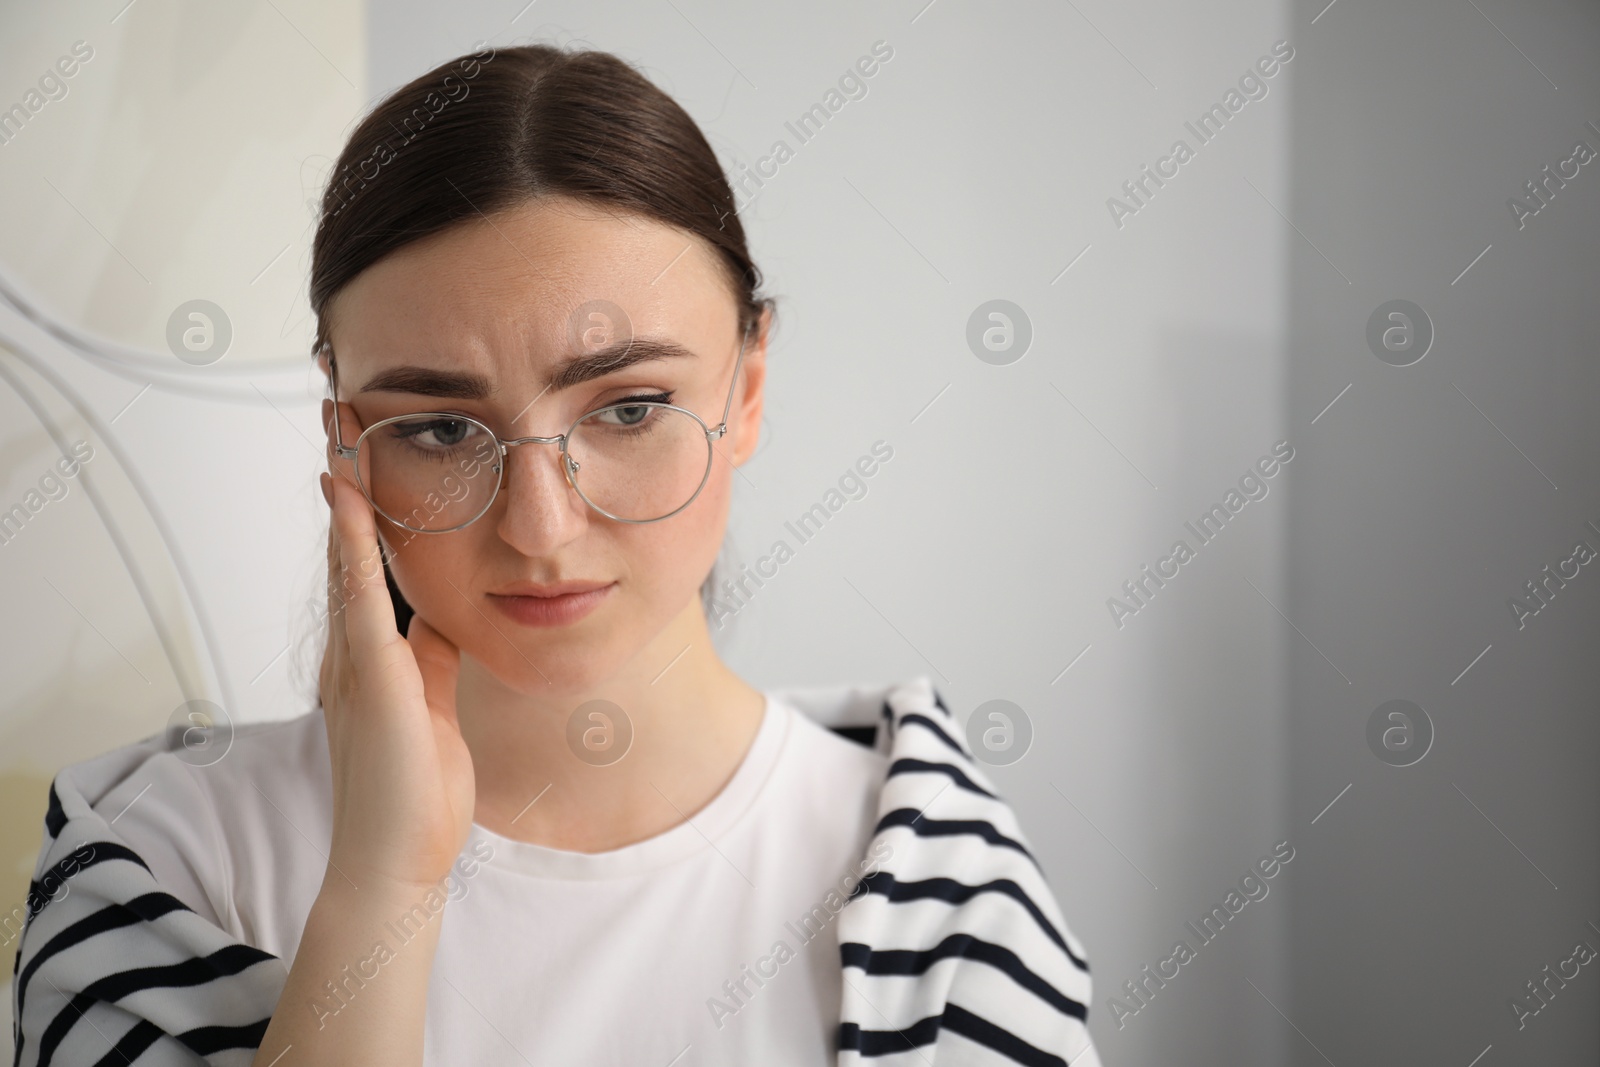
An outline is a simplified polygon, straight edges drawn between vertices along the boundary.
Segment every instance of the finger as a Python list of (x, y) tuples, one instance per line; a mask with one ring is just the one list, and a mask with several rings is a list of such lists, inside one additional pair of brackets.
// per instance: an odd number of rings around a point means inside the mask
[[(319, 672), (319, 694), (324, 710), (330, 709), (331, 698), (336, 689), (338, 657), (347, 654), (343, 647), (342, 620), (338, 617), (335, 593), (337, 575), (339, 571), (336, 535), (332, 527), (330, 515), (327, 552), (328, 566), (326, 585), (327, 599), (325, 621), (327, 626), (322, 660)], [(327, 486), (330, 509), (331, 507), (331, 486)]]
[(456, 689), (460, 663), (459, 650), (418, 615), (413, 615), (409, 625), (406, 640), (410, 645), (424, 684), (426, 702), (430, 713), (460, 728), (456, 718)]
[(364, 664), (373, 664), (381, 650), (399, 640), (394, 618), (392, 601), (387, 589), (371, 506), (357, 488), (343, 478), (333, 478), (333, 525), (337, 532), (340, 567), (338, 590), (342, 600), (343, 628), (353, 662), (358, 669)]
[(342, 566), (337, 531), (332, 518), (333, 496), (333, 478), (323, 474), (323, 487), (330, 509), (330, 520), (327, 545), (326, 610), (325, 622), (327, 627), (322, 666), (319, 676), (319, 686), (325, 710), (338, 701), (332, 699), (340, 690), (344, 676), (348, 673), (350, 654), (344, 626), (344, 609), (347, 597), (341, 583)]

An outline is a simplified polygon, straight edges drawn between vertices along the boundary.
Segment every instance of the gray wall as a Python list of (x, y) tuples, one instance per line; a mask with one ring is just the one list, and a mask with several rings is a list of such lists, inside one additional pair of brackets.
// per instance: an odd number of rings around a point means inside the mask
[[(1508, 1001), (1584, 941), (1600, 949), (1596, 853), (1599, 780), (1600, 570), (1590, 564), (1521, 625), (1509, 602), (1531, 581), (1571, 556), (1579, 539), (1600, 551), (1600, 521), (1596, 238), (1600, 236), (1600, 159), (1587, 164), (1521, 227), (1507, 201), (1570, 155), (1577, 140), (1600, 152), (1600, 17), (1593, 5), (1420, 3), (1336, 6), (1305, 34), (1292, 145), (1291, 258), (1290, 422), (1307, 441), (1289, 498), (1289, 613), (1307, 636), (1289, 644), (1290, 826), (1306, 828), (1288, 935), (1294, 991), (1288, 1014), (1331, 1062), (1467, 1064), (1492, 1045), (1481, 1064), (1600, 1062), (1600, 974), (1593, 962), (1520, 1027)], [(1389, 299), (1410, 299), (1429, 315), (1437, 336), (1421, 362), (1398, 368), (1376, 359), (1363, 338), (1367, 317)], [(1363, 738), (1368, 717), (1389, 699), (1411, 700), (1431, 719), (1435, 741), (1420, 763), (1396, 768), (1376, 759)], [(1323, 1057), (1295, 1036), (1288, 1063), (1321, 1065)], [(1348, 385), (1350, 390), (1311, 428), (1305, 424)], [(1350, 789), (1313, 827), (1307, 824), (1348, 784)], [(1317, 3), (1296, 6), (1297, 23), (1316, 16)], [(1309, 639), (1348, 677), (1348, 684), (1307, 644)]]

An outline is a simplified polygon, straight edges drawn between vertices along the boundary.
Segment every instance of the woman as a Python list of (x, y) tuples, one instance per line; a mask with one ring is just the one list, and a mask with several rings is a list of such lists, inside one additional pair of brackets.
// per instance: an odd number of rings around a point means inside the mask
[(635, 70), (610, 55), (531, 46), (462, 56), (387, 97), (353, 132), (325, 193), (310, 278), (320, 366), (328, 376), (329, 613), (318, 709), (287, 722), (241, 727), (220, 757), (204, 731), (148, 739), (57, 775), (14, 987), (19, 1063), (464, 1064), (1097, 1063), (1085, 1028), (1088, 970), (1008, 809), (992, 792), (926, 677), (883, 689), (840, 687), (762, 693), (725, 666), (710, 643), (703, 597), (726, 526), (732, 478), (757, 447), (771, 316), (724, 174), (694, 121)]

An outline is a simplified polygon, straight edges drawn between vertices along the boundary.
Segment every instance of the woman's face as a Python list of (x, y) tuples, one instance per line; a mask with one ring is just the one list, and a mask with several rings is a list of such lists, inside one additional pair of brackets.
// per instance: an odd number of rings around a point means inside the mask
[[(351, 446), (364, 427), (391, 416), (432, 411), (472, 416), (504, 438), (562, 435), (579, 415), (626, 398), (661, 393), (714, 428), (723, 416), (740, 342), (735, 302), (713, 251), (697, 238), (640, 216), (610, 214), (569, 198), (547, 197), (487, 217), (479, 216), (394, 252), (361, 273), (336, 296), (329, 310), (344, 443)], [(504, 684), (519, 692), (585, 688), (623, 671), (669, 625), (701, 611), (698, 590), (715, 559), (726, 526), (732, 468), (752, 455), (760, 426), (765, 339), (763, 325), (751, 330), (727, 423), (704, 487), (687, 507), (661, 522), (624, 524), (586, 505), (562, 472), (558, 445), (535, 442), (509, 447), (498, 495), (487, 512), (462, 530), (416, 534), (378, 517), (396, 582), (416, 613)], [(539, 604), (515, 593), (565, 582), (605, 583), (586, 614), (572, 622), (529, 621)], [(631, 356), (666, 341), (684, 353), (600, 367), (576, 382), (568, 365), (594, 355), (603, 341), (620, 339)], [(587, 317), (595, 306), (621, 308), (632, 328), (608, 336), (604, 320)], [(667, 663), (637, 663), (653, 675)]]

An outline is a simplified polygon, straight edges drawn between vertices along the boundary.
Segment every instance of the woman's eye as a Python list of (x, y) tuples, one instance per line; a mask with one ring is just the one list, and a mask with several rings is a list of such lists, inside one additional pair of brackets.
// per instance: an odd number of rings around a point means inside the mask
[(467, 422), (456, 422), (452, 418), (450, 422), (435, 422), (432, 432), (434, 436), (434, 442), (440, 445), (458, 445), (467, 434)]
[(650, 407), (643, 405), (631, 405), (620, 407), (612, 408), (610, 413), (621, 425), (636, 425), (649, 415)]
[(671, 393), (662, 393), (632, 396), (611, 403), (603, 409), (599, 417), (601, 421), (618, 427), (630, 427), (639, 425), (649, 418), (655, 404), (671, 404)]
[(433, 425), (428, 433), (433, 438), (432, 442), (443, 446), (450, 446), (460, 443), (468, 433), (468, 424), (463, 421), (455, 420), (441, 420)]
[(418, 445), (425, 447), (453, 447), (461, 443), (469, 434), (471, 430), (470, 424), (463, 420), (453, 419), (437, 419), (406, 427), (405, 435)]

